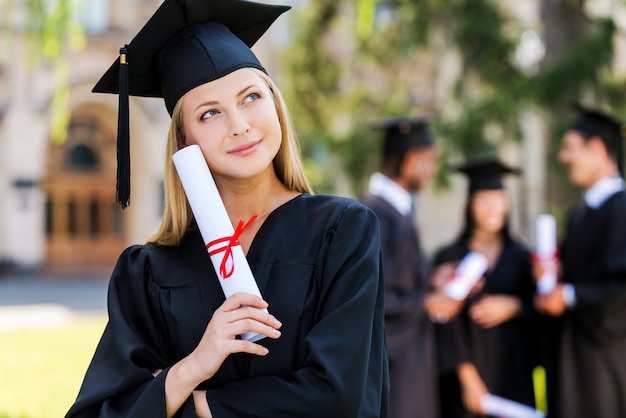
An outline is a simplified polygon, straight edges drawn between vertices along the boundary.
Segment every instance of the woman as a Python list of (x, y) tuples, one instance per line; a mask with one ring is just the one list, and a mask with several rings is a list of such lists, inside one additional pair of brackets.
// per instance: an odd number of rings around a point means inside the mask
[(470, 163), (459, 170), (469, 176), (469, 194), (465, 215), (465, 226), (461, 235), (454, 243), (438, 252), (435, 257), (435, 265), (461, 259), (470, 251), (482, 253), (488, 259), (488, 267), (481, 289), (468, 298), (465, 308), (457, 318), (439, 329), (442, 374), (441, 383), (441, 404), (444, 417), (462, 417), (486, 414), (480, 399), (489, 393), (529, 405), (534, 405), (534, 396), (532, 376), (532, 360), (528, 353), (533, 344), (529, 338), (529, 326), (526, 322), (532, 311), (532, 298), (534, 286), (528, 249), (512, 238), (508, 229), (509, 204), (502, 182), (502, 174), (515, 172), (494, 159)]
[[(277, 88), (248, 48), (286, 8), (232, 0), (166, 1), (127, 48), (130, 94), (147, 95), (158, 88), (172, 117), (167, 149), (165, 209), (161, 229), (144, 245), (132, 246), (122, 254), (112, 275), (109, 291), (109, 321), (69, 417), (198, 417), (387, 417), (388, 372), (383, 323), (383, 300), (378, 223), (372, 212), (352, 199), (311, 194), (285, 106)], [(178, 150), (193, 143), (199, 146), (212, 172), (232, 224), (257, 216), (238, 238), (264, 299), (242, 292), (225, 299), (170, 157)], [(96, 87), (96, 91), (117, 90), (113, 76), (123, 64), (113, 66)], [(236, 337), (246, 332), (262, 333), (268, 337), (254, 343)], [(133, 80), (143, 83), (148, 73), (157, 74), (156, 85), (133, 87)]]

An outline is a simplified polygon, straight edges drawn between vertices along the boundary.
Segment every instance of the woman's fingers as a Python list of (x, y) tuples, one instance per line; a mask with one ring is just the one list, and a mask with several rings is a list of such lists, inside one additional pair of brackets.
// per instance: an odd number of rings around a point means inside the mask
[(217, 309), (226, 312), (231, 311), (239, 308), (243, 306), (249, 306), (254, 307), (260, 309), (264, 309), (268, 307), (268, 303), (258, 296), (247, 293), (238, 292), (227, 298), (223, 304)]

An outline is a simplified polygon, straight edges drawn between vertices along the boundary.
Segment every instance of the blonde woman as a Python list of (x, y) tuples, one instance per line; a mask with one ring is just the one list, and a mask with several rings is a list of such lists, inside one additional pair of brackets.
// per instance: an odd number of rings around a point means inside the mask
[[(279, 92), (249, 47), (286, 8), (233, 0), (166, 1), (127, 48), (130, 95), (161, 95), (172, 118), (166, 155), (165, 209), (161, 229), (144, 245), (132, 246), (122, 254), (112, 275), (109, 293), (109, 322), (68, 417), (387, 417), (388, 376), (383, 317), (383, 300), (378, 221), (371, 211), (352, 199), (313, 194), (304, 174), (292, 125)], [(225, 299), (170, 157), (175, 152), (191, 144), (201, 147), (233, 226), (252, 219), (238, 239), (264, 299), (242, 292)], [(119, 65), (115, 63), (94, 90), (116, 93)], [(269, 337), (253, 343), (237, 337), (246, 332), (261, 333)]]

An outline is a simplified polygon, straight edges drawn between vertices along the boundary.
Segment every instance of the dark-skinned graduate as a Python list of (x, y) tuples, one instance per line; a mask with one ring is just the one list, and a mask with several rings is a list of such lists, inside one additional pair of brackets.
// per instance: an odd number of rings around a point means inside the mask
[[(607, 113), (588, 107), (576, 105), (577, 116), (563, 135), (558, 160), (566, 166), (570, 182), (583, 190), (582, 201), (570, 211), (557, 265), (552, 267), (559, 272), (559, 282), (550, 293), (536, 295), (537, 310), (555, 318), (555, 324), (548, 334), (550, 347), (547, 370), (548, 414), (550, 418), (585, 418), (589, 417), (618, 418), (626, 417), (626, 198), (622, 176), (623, 124)], [(537, 277), (543, 269), (537, 269)]]
[[(379, 224), (373, 212), (352, 198), (313, 194), (307, 181), (291, 121), (280, 92), (250, 48), (280, 14), (290, 7), (237, 0), (165, 0), (94, 88), (96, 92), (120, 94), (120, 116), (128, 115), (128, 95), (162, 97), (172, 118), (165, 155), (165, 206), (160, 230), (143, 245), (133, 245), (123, 252), (112, 274), (108, 294), (108, 322), (78, 394), (66, 417), (125, 417), (304, 418), (335, 417), (376, 418), (388, 416), (388, 380), (383, 313), (384, 292), (380, 261)], [(189, 146), (199, 148), (212, 174), (220, 196), (214, 198), (216, 206), (221, 199), (235, 235), (226, 238), (229, 247), (241, 247), (261, 295), (240, 291), (226, 297), (219, 283), (234, 277), (217, 276), (171, 155)], [(128, 203), (128, 171), (120, 170), (120, 202)], [(119, 139), (124, 140), (130, 121), (121, 116)], [(249, 332), (267, 336), (257, 341), (239, 337)], [(119, 155), (128, 157), (122, 140)]]
[[(437, 375), (437, 356), (435, 342), (434, 324), (430, 318), (451, 318), (459, 311), (461, 304), (443, 293), (432, 291), (429, 264), (422, 247), (421, 240), (413, 209), (415, 194), (426, 187), (436, 171), (436, 148), (429, 124), (435, 115), (429, 113), (416, 117), (389, 118), (374, 124), (375, 129), (382, 130), (382, 160), (380, 170), (371, 175), (367, 193), (361, 201), (375, 212), (380, 222), (385, 288), (385, 324), (389, 357), (390, 391), (390, 418), (438, 418)], [(442, 277), (450, 277), (453, 270), (444, 266), (436, 274)]]

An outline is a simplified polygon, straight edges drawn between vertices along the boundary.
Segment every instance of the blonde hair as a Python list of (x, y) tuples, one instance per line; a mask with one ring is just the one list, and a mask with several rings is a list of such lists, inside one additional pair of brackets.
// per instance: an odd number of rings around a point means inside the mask
[[(178, 245), (192, 223), (193, 215), (185, 194), (184, 190), (172, 161), (172, 155), (187, 145), (184, 130), (182, 106), (184, 95), (176, 105), (173, 112), (169, 130), (166, 151), (164, 182), (164, 211), (159, 231), (147, 241), (160, 245)], [(268, 75), (261, 71), (252, 69), (265, 81), (272, 94), (281, 129), (282, 139), (280, 147), (273, 161), (274, 170), (278, 178), (288, 189), (304, 193), (312, 193), (312, 189), (305, 175), (296, 134), (285, 103), (278, 89)]]

